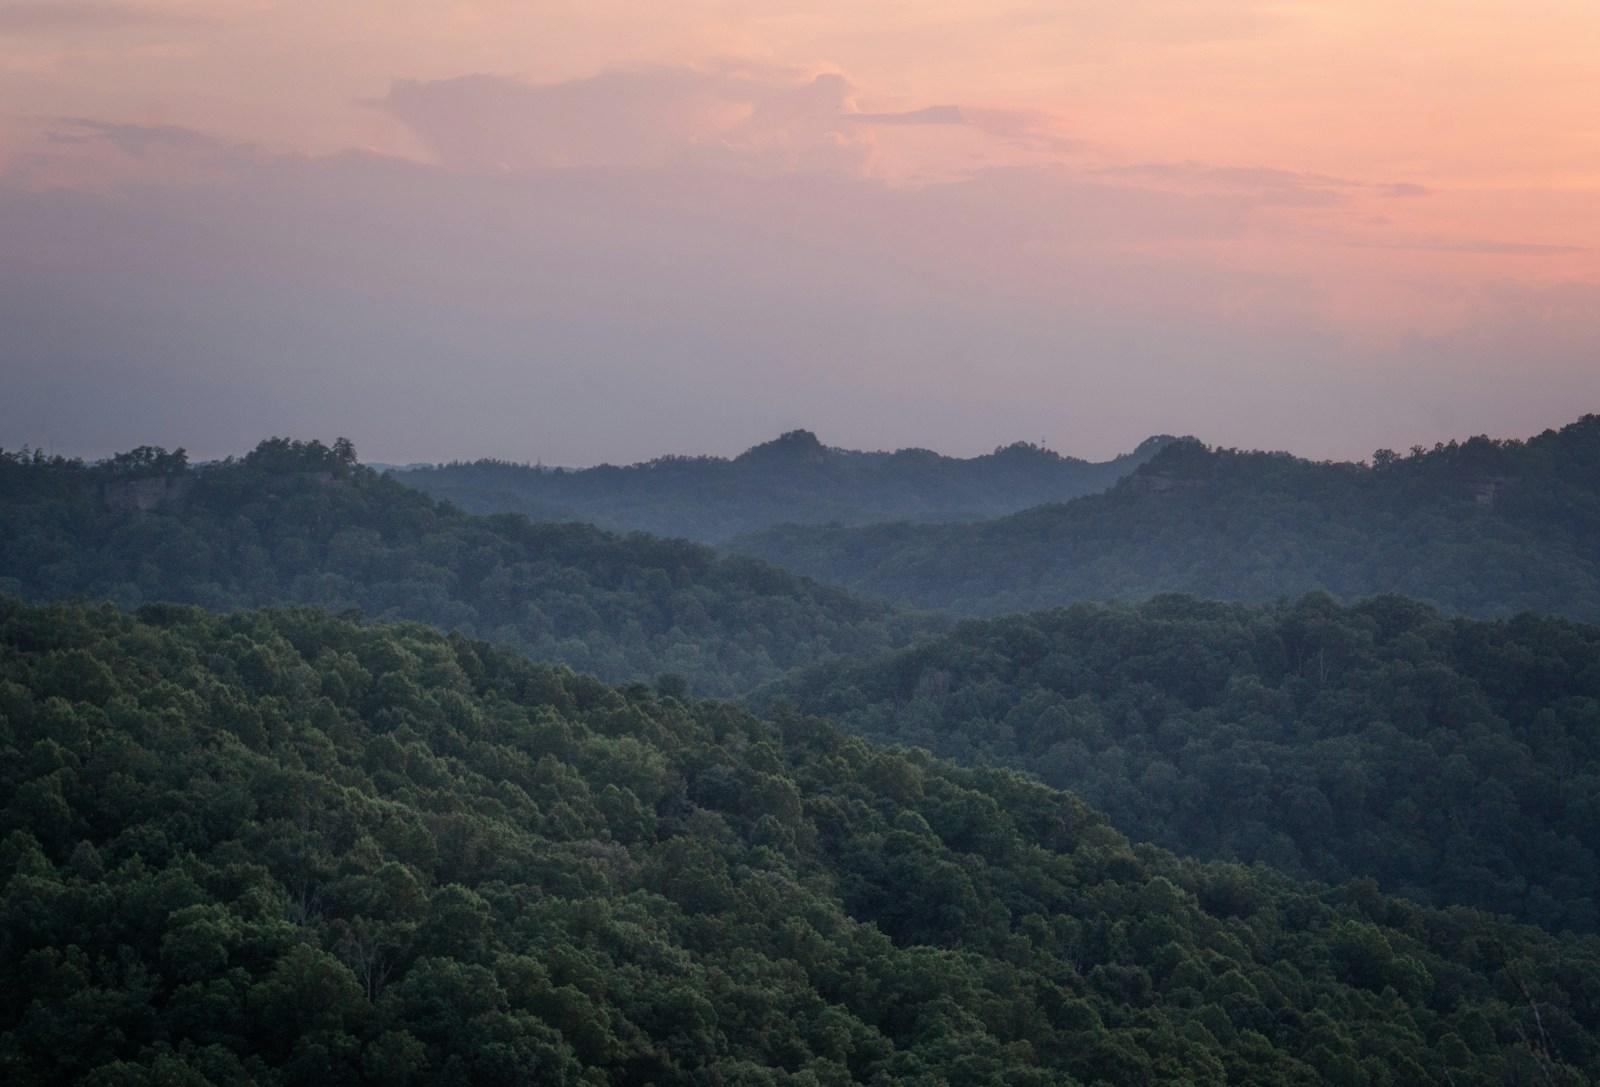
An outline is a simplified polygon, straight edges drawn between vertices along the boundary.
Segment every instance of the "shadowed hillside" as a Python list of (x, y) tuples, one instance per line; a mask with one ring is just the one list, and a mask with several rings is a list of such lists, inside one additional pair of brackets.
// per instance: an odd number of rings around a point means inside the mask
[(1396, 592), (1463, 615), (1502, 616), (1528, 609), (1577, 618), (1600, 619), (1600, 415), (1522, 442), (1474, 438), (1400, 456), (1380, 450), (1371, 465), (1312, 462), (1280, 454), (1211, 449), (1192, 441), (1173, 443), (1107, 493), (980, 523), (949, 525), (897, 524), (857, 528), (785, 527), (742, 538), (733, 548), (813, 577), (887, 599), (980, 616), (1035, 609), (1082, 600), (1140, 600), (1160, 592), (1264, 602), (1322, 589), (1344, 599)]
[(1509, 621), (1447, 620), (1422, 605), (1389, 596), (1344, 609), (1319, 593), (1291, 605), (1251, 607), (1164, 596), (1134, 609), (1083, 606), (963, 625), (944, 638), (858, 666), (816, 668), (783, 689), (805, 709), (828, 714), (873, 739), (919, 745), (961, 761), (1023, 768), (1087, 798), (1128, 835), (1201, 857), (1271, 863), (1295, 875), (1334, 881), (1364, 876), (1418, 901), (1493, 909), (1556, 929), (1600, 927), (1593, 890), (1600, 884), (1600, 627), (1525, 615)]
[(414, 619), (484, 637), (612, 679), (654, 678), (660, 672), (678, 673), (703, 693), (731, 694), (832, 654), (865, 652), (905, 642), (918, 623), (752, 560), (720, 557), (698, 544), (613, 535), (585, 525), (538, 525), (517, 516), (472, 517), (359, 465), (350, 446), (272, 440), (237, 460), (192, 467), (181, 454), (146, 447), (99, 464), (0, 452), (0, 589), (35, 599), (81, 596), (106, 598), (128, 607), (155, 600), (189, 602), (220, 609), (287, 603), (358, 609), (373, 617)]
[(856, 524), (893, 520), (944, 521), (991, 517), (1101, 491), (1154, 455), (1170, 438), (1150, 438), (1133, 452), (1099, 464), (1061, 455), (1028, 443), (1017, 443), (971, 459), (952, 458), (917, 448), (888, 453), (859, 452), (826, 447), (809, 431), (792, 431), (734, 458), (668, 457), (640, 464), (573, 470), (486, 461), (394, 470), (400, 480), (475, 513), (519, 512), (542, 521), (580, 520), (613, 529), (714, 542), (780, 524)]

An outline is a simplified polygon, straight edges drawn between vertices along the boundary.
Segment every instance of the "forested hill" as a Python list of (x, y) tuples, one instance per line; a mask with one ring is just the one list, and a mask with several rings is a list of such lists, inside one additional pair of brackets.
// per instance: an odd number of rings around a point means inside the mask
[(422, 626), (361, 627), (313, 610), (220, 614), (163, 604), (130, 616), (103, 605), (22, 606), (0, 599), (0, 1074), (8, 1084), (156, 1084), (793, 1085), (1241, 1085), (1390, 1084), (1474, 1087), (1593, 1084), (1600, 1064), (1600, 945), (1457, 910), (1441, 912), (1382, 896), (1368, 883), (1333, 890), (1130, 845), (1076, 799), (1001, 771), (962, 771), (924, 755), (875, 748), (819, 720), (789, 716), (767, 724), (725, 704), (683, 701), (640, 685), (618, 689)]
[(1150, 438), (1132, 452), (1100, 464), (1065, 456), (1022, 442), (967, 460), (906, 448), (893, 453), (859, 452), (826, 447), (809, 431), (792, 431), (734, 458), (668, 457), (626, 467), (606, 465), (577, 471), (485, 460), (393, 471), (402, 481), (475, 513), (519, 512), (541, 521), (578, 520), (613, 529), (714, 542), (779, 524), (857, 524), (893, 520), (942, 521), (991, 517), (1104, 490), (1155, 454), (1170, 438)]
[(1019, 767), (1087, 798), (1128, 835), (1201, 857), (1267, 862), (1295, 875), (1333, 881), (1372, 876), (1387, 890), (1424, 902), (1464, 904), (1507, 913), (1552, 928), (1600, 929), (1595, 890), (1600, 884), (1600, 627), (1527, 615), (1508, 621), (1450, 620), (1402, 598), (1379, 598), (1345, 609), (1320, 593), (1287, 606), (1249, 607), (1166, 596), (1133, 609), (1082, 605), (1041, 614), (963, 623), (949, 637), (854, 668), (816, 670), (788, 689), (803, 709), (831, 714), (869, 738), (923, 746), (962, 761)]
[(132, 606), (155, 600), (190, 602), (220, 609), (298, 602), (361, 610), (370, 617), (414, 619), (480, 636), (617, 680), (678, 673), (704, 694), (733, 694), (803, 663), (905, 643), (915, 625), (880, 604), (868, 604), (751, 560), (720, 558), (702, 546), (637, 536), (619, 537), (585, 525), (533, 525), (521, 516), (473, 517), (360, 466), (348, 446), (271, 440), (240, 459), (195, 467), (178, 454), (146, 447), (99, 464), (0, 452), (0, 590), (35, 599), (86, 596)]
[(1465, 615), (1498, 616), (1529, 610), (1600, 621), (1600, 416), (1591, 416), (1523, 442), (1477, 438), (1398, 456), (1381, 451), (1370, 465), (1310, 462), (1285, 455), (1212, 449), (1191, 441), (1172, 443), (1109, 492), (978, 524), (779, 528), (736, 541), (733, 548), (826, 581), (882, 597), (974, 615), (994, 615), (1087, 600), (1140, 600), (1164, 591), (1211, 598), (1268, 601), (1323, 589), (1345, 600), (1395, 592)]

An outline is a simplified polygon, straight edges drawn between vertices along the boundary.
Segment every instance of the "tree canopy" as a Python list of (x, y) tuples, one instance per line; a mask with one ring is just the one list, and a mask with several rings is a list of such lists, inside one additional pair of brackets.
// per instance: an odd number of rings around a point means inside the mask
[(925, 754), (876, 747), (817, 719), (787, 713), (765, 722), (725, 703), (690, 701), (640, 685), (617, 688), (421, 625), (363, 626), (312, 609), (216, 614), (189, 607), (27, 606), (0, 599), (0, 1072), (9, 1084), (830, 1084), (1589, 1085), (1600, 1062), (1600, 945), (1458, 909), (1443, 911), (1384, 896), (1367, 880), (1337, 888), (1292, 882), (1265, 869), (1202, 863), (1130, 843), (1078, 800), (1006, 771), (960, 769)]
[(362, 467), (350, 445), (272, 439), (242, 458), (192, 467), (183, 453), (145, 447), (97, 464), (0, 450), (0, 589), (35, 600), (76, 596), (109, 599), (127, 608), (154, 601), (188, 602), (219, 609), (308, 602), (336, 610), (355, 608), (372, 617), (414, 619), (514, 646), (535, 657), (563, 662), (617, 681), (677, 673), (703, 694), (734, 694), (815, 659), (902, 644), (928, 624), (748, 559), (720, 557), (701, 545), (638, 536), (617, 536), (586, 525), (533, 524), (520, 515), (471, 516)]
[(991, 621), (968, 621), (944, 638), (856, 666), (817, 668), (781, 689), (808, 711), (823, 713), (874, 739), (919, 745), (959, 760), (1020, 768), (1085, 797), (1128, 835), (1201, 857), (1269, 863), (1291, 874), (1331, 881), (1370, 876), (1389, 891), (1434, 904), (1458, 903), (1506, 913), (1552, 928), (1600, 929), (1595, 893), (1600, 874), (1600, 627), (1527, 615), (1504, 621), (1450, 619), (1411, 601), (1385, 596), (1346, 609), (1321, 593), (1288, 604), (1260, 608), (1165, 596), (1134, 608), (1087, 605)]

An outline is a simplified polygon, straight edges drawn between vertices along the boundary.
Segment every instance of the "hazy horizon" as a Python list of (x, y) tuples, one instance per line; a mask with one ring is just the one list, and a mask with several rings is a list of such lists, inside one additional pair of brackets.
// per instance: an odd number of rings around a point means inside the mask
[(1600, 11), (1590, 4), (1284, 4), (1251, 0), (1016, 7), (692, 2), (649, 13), (623, 3), (323, 5), (248, 0), (0, 3), (0, 378), (0, 441), (95, 457), (148, 442), (226, 456), (270, 434), (351, 438), (366, 459), (398, 463), (491, 457), (578, 466), (683, 453), (731, 454), (799, 426), (845, 448), (923, 447), (966, 457), (1020, 439), (1101, 461), (1158, 432), (1339, 460), (1479, 433), (1522, 438), (1600, 408), (1600, 66)]
[[(1557, 430), (1594, 412), (1584, 411), (1527, 433), (1443, 433), (1426, 441), (1398, 441), (1349, 456), (1317, 456), (1290, 447), (1256, 445), (1211, 441), (1205, 435), (1156, 431), (1105, 453), (1085, 453), (1038, 438), (1018, 437), (967, 450), (952, 450), (921, 442), (890, 446), (858, 445), (829, 440), (827, 435), (805, 425), (788, 427), (735, 448), (689, 448), (664, 450), (640, 457), (612, 457), (581, 463), (567, 463), (537, 456), (520, 456), (470, 452), (438, 458), (392, 458), (373, 454), (354, 442), (360, 463), (385, 469), (423, 467), (487, 460), (580, 471), (601, 466), (628, 467), (667, 457), (710, 457), (731, 459), (794, 430), (812, 431), (824, 447), (848, 452), (885, 454), (909, 450), (922, 450), (953, 458), (967, 459), (991, 454), (1018, 442), (1036, 444), (1060, 456), (1094, 463), (1105, 462), (1133, 452), (1142, 442), (1162, 437), (1195, 439), (1209, 446), (1256, 452), (1284, 453), (1310, 460), (1338, 462), (1365, 462), (1375, 450), (1386, 448), (1405, 454), (1413, 445), (1430, 448), (1437, 442), (1463, 441), (1481, 435), (1497, 440), (1527, 440), (1546, 430)], [(276, 438), (330, 443), (345, 434), (306, 434), (285, 432), (246, 439), (236, 448), (208, 450), (156, 438), (103, 450), (91, 451), (39, 444), (0, 442), (0, 449), (13, 452), (24, 447), (50, 454), (95, 461), (147, 444), (186, 451), (190, 463), (206, 463), (244, 455), (263, 439)]]

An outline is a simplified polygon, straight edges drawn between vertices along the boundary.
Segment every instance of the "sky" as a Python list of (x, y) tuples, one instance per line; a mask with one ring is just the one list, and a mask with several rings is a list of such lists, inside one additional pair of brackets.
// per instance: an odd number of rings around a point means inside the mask
[(1600, 409), (1600, 9), (1592, 0), (1352, 0), (1282, 3), (1259, 0), (880, 0), (874, 3), (352, 0), (0, 0), (0, 444), (95, 457), (148, 442), (210, 457), (243, 451), (267, 435), (353, 439), (364, 459), (399, 463), (483, 456), (578, 465), (679, 453), (732, 453), (798, 426), (847, 448), (927, 447), (965, 456), (1021, 439), (1098, 460), (1160, 432), (1341, 460), (1471, 434), (1523, 437)]

